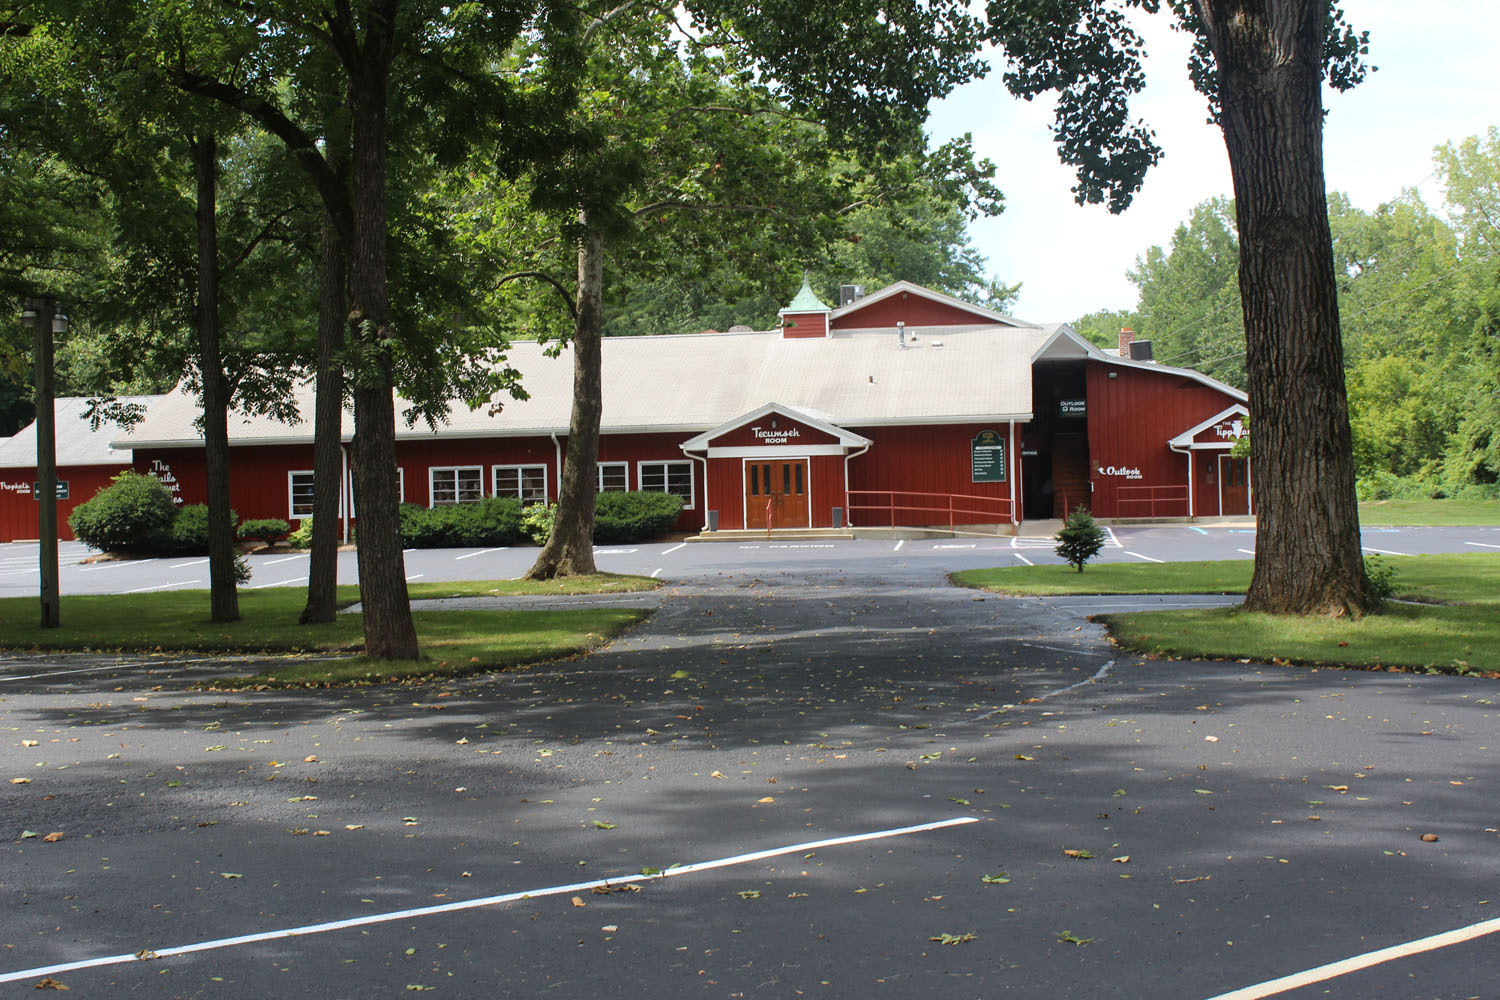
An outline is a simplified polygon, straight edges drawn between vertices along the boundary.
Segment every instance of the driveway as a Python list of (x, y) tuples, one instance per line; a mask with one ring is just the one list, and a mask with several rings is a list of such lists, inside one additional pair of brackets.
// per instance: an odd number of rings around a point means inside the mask
[(1493, 937), (1419, 950), (1408, 943), (1497, 916), (1496, 718), (1492, 683), (1458, 678), (1118, 658), (1079, 601), (1004, 600), (944, 586), (940, 559), (871, 567), (799, 563), (710, 571), (667, 588), (657, 613), (639, 629), (589, 658), (448, 684), (323, 692), (191, 693), (184, 683), (205, 671), (249, 667), (136, 656), (119, 662), (19, 656), (0, 664), (0, 809), (7, 825), (0, 877), (8, 907), (0, 936), (0, 996), (22, 996), (47, 978), (90, 996), (215, 997), (548, 996), (1210, 998), (1392, 945), (1414, 954), (1276, 996), (1474, 997), (1494, 995)]

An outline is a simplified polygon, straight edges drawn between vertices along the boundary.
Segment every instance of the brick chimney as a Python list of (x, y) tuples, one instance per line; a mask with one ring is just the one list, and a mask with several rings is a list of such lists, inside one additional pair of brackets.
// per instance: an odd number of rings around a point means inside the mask
[(1128, 327), (1121, 327), (1119, 334), (1119, 356), (1127, 359), (1130, 355), (1130, 345), (1134, 339), (1134, 332), (1132, 328)]

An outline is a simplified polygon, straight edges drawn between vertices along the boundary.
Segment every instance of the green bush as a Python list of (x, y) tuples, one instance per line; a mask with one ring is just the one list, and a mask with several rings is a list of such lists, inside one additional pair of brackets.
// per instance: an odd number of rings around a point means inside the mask
[[(209, 525), (207, 505), (202, 504), (185, 505), (178, 509), (164, 543), (148, 551), (160, 554), (169, 553), (202, 554), (208, 552), (209, 540), (208, 535)], [(232, 508), (228, 513), (231, 526), (239, 520)]]
[(1368, 595), (1382, 604), (1394, 595), (1396, 571), (1395, 566), (1387, 563), (1378, 555), (1364, 557), (1363, 562), (1366, 579), (1366, 587)]
[(267, 543), (273, 543), (286, 537), (290, 531), (290, 525), (285, 520), (274, 519), (251, 519), (240, 524), (237, 530), (237, 537), (243, 541), (261, 541)]
[(556, 515), (556, 504), (533, 503), (524, 508), (521, 515), (521, 526), (523, 533), (539, 546), (546, 544), (554, 527)]
[(313, 520), (310, 516), (302, 519), (297, 529), (289, 534), (286, 540), (288, 545), (293, 548), (302, 549), (310, 548), (312, 540)]
[(445, 505), (433, 509), (414, 504), (402, 504), (399, 509), (403, 545), (414, 548), (463, 547), (483, 547), (511, 545), (521, 537), (521, 506), (518, 499), (510, 497), (490, 497), (476, 503)]
[(1072, 565), (1081, 573), (1085, 563), (1100, 551), (1105, 541), (1105, 533), (1097, 524), (1086, 507), (1077, 507), (1067, 518), (1062, 529), (1056, 536), (1056, 554)]
[(169, 544), (172, 527), (177, 513), (170, 493), (155, 477), (126, 470), (115, 477), (110, 485), (71, 512), (68, 523), (75, 537), (89, 546), (106, 551), (149, 552), (160, 551)]
[(614, 492), (599, 493), (596, 499), (594, 537), (597, 543), (614, 544), (646, 541), (659, 537), (669, 531), (675, 523), (682, 508), (682, 499), (676, 495), (658, 492)]

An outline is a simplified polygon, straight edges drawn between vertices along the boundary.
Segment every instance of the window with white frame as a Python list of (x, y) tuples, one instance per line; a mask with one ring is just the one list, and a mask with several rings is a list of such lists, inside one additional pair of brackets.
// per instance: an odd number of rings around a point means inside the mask
[(435, 467), (429, 469), (429, 507), (462, 503), (475, 503), (483, 498), (482, 467)]
[(289, 471), (288, 476), (289, 502), (289, 519), (304, 519), (312, 516), (314, 499), (314, 473), (310, 471)]
[[(397, 497), (398, 503), (405, 503), (404, 479), (404, 467), (397, 466)], [(347, 487), (347, 494), (350, 499), (351, 517), (355, 517), (354, 509), (355, 505), (354, 500), (354, 478), (352, 469), (348, 472)]]
[(499, 497), (505, 496), (518, 498), (525, 504), (547, 502), (547, 469), (545, 465), (522, 465), (518, 466), (493, 466), (493, 495)]
[(664, 492), (682, 497), (684, 509), (692, 509), (694, 505), (694, 485), (691, 461), (672, 461), (670, 462), (642, 462), (638, 464), (638, 487), (643, 491)]
[(598, 473), (598, 492), (622, 492), (628, 490), (628, 463), (601, 463), (597, 465)]

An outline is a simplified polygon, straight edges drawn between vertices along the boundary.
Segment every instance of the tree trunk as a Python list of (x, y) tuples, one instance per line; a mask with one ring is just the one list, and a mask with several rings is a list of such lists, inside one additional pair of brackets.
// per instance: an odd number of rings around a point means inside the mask
[(1196, 0), (1218, 68), (1221, 120), (1233, 178), (1240, 243), (1240, 283), (1246, 335), (1250, 409), (1254, 417), (1253, 474), (1259, 524), (1254, 573), (1244, 606), (1247, 610), (1290, 614), (1359, 615), (1369, 608), (1361, 554), (1352, 449), (1322, 156), (1321, 58), (1328, 4), (1311, 0)]
[(198, 136), (193, 143), (196, 189), (196, 216), (198, 245), (197, 320), (199, 341), (205, 450), (211, 613), (212, 622), (232, 622), (240, 619), (235, 571), (236, 549), (235, 528), (230, 515), (230, 470), (227, 425), (228, 391), (222, 368), (218, 306), (218, 268), (216, 208), (217, 143), (212, 133)]
[(343, 398), (342, 360), (338, 356), (343, 347), (348, 273), (345, 243), (331, 213), (325, 207), (322, 220), (319, 271), (319, 307), (315, 412), (313, 525), (306, 604), (299, 620), (301, 624), (322, 624), (334, 622), (337, 611), (337, 553), (341, 537), (339, 517), (344, 489), (341, 455)]
[(353, 234), (350, 257), (351, 335), (357, 347), (354, 396), (355, 430), (352, 450), (358, 529), (358, 564), (366, 655), (373, 659), (416, 659), (419, 653), (405, 577), (399, 521), (395, 441), (394, 385), (387, 292), (387, 96), (390, 60), (390, 37), (375, 37), (394, 28), (389, 21), (369, 27), (363, 48), (365, 64), (352, 73), (353, 135)]
[(602, 232), (589, 226), (586, 213), (579, 215), (585, 229), (585, 239), (578, 252), (578, 275), (575, 328), (572, 346), (574, 357), (574, 381), (569, 433), (554, 526), (548, 541), (526, 576), (530, 579), (549, 579), (559, 576), (592, 574), (597, 572), (593, 554), (593, 536), (597, 479), (597, 459), (602, 406), (601, 367), (603, 256), (604, 250)]

